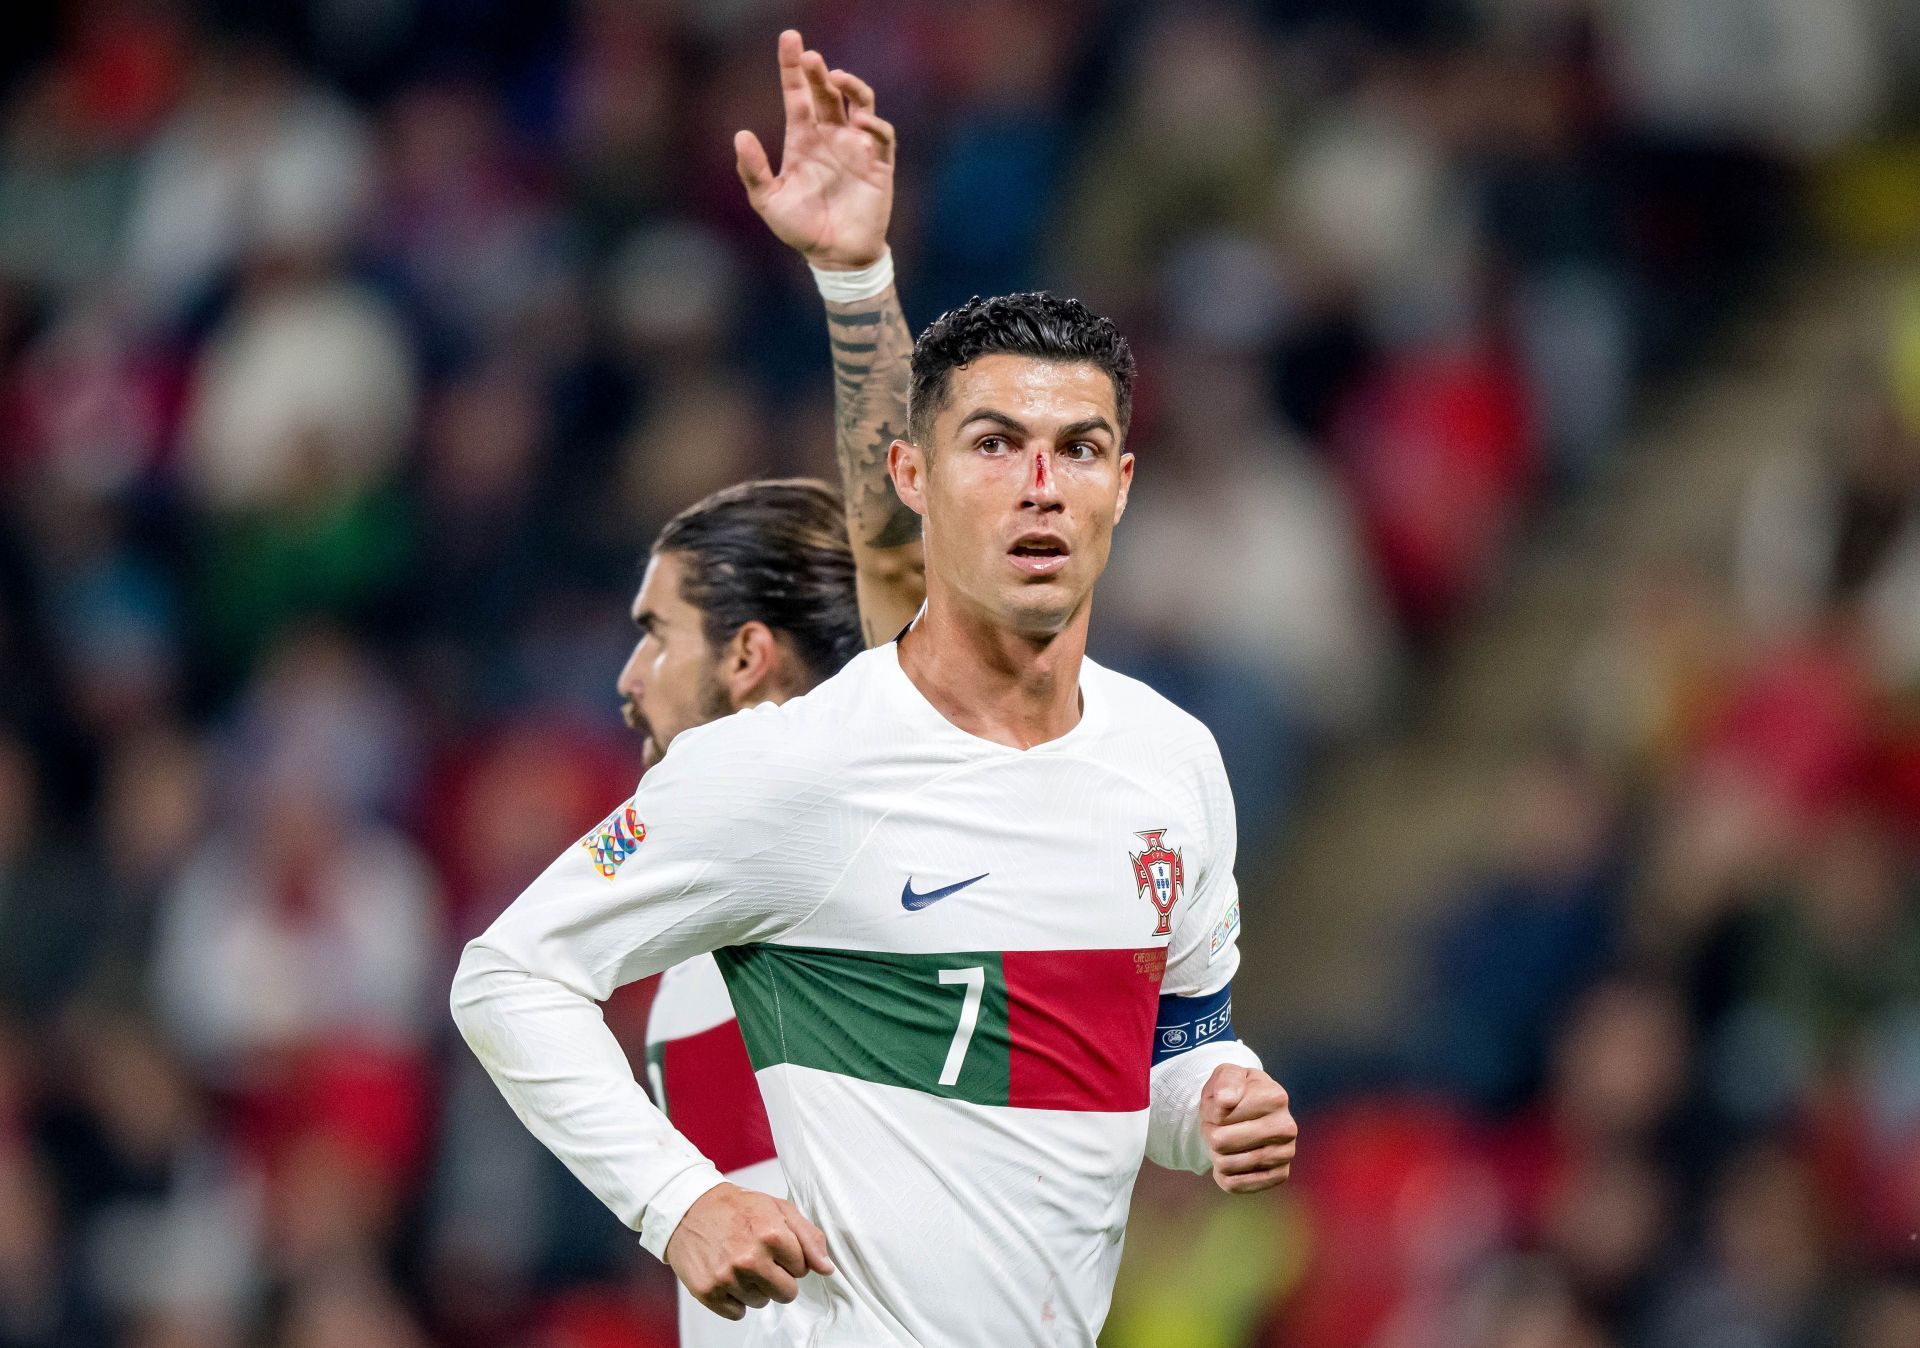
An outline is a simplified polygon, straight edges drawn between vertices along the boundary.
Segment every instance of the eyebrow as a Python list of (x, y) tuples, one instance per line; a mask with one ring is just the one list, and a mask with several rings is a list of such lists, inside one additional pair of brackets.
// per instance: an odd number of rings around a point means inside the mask
[[(1030, 428), (1016, 418), (995, 409), (982, 407), (973, 411), (962, 422), (963, 427), (977, 421), (985, 421), (1000, 425), (1015, 434), (1024, 436), (1031, 434)], [(1104, 416), (1096, 415), (1072, 423), (1060, 429), (1058, 437), (1065, 438), (1084, 434), (1096, 430), (1103, 430), (1111, 434), (1115, 433), (1111, 424)]]
[(1097, 415), (1073, 423), (1061, 429), (1059, 434), (1062, 438), (1081, 435), (1094, 430), (1103, 430), (1113, 435), (1114, 429), (1104, 416)]
[(962, 425), (969, 425), (977, 421), (987, 421), (997, 424), (1018, 435), (1030, 434), (1029, 428), (1022, 422), (1008, 414), (994, 409), (982, 407), (975, 410), (963, 419)]

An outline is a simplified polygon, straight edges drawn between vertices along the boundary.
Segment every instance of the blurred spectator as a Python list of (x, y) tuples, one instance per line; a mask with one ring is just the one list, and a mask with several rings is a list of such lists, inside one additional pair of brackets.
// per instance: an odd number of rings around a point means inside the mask
[(1920, 1290), (1910, 1285), (1887, 1283), (1870, 1288), (1851, 1318), (1846, 1336), (1841, 1340), (1845, 1348), (1893, 1348), (1920, 1338)]
[(1868, 127), (1887, 85), (1878, 15), (1870, 0), (1845, 0), (1813, 6), (1785, 0), (1632, 0), (1594, 8), (1606, 26), (1631, 112), (1644, 125), (1679, 139), (1702, 143), (1755, 141), (1795, 149), (1816, 149), (1836, 144)]
[(10, 468), (23, 484), (42, 484), (61, 501), (121, 497), (164, 463), (176, 381), (168, 363), (135, 341), (118, 306), (96, 292), (76, 299), (28, 343), (15, 371), (14, 409), (17, 437)]
[(98, 906), (106, 914), (103, 939), (87, 977), (88, 1001), (130, 1011), (144, 1005), (144, 976), (151, 965), (161, 902), (205, 836), (213, 807), (209, 768), (201, 743), (178, 726), (166, 725), (132, 732), (116, 743), (104, 767), (94, 831), (114, 841), (106, 856), (106, 882)]
[(58, 1199), (33, 1156), (22, 1148), (0, 1148), (0, 1342), (11, 1348), (61, 1348), (69, 1344), (89, 1347), (109, 1342), (90, 1307), (86, 1304), (74, 1268), (61, 1258)]
[(126, 278), (148, 312), (160, 318), (177, 317), (185, 305), (202, 300), (236, 262), (255, 250), (312, 257), (330, 255), (348, 242), (369, 199), (372, 168), (365, 133), (353, 109), (304, 80), (278, 51), (256, 41), (241, 40), (210, 47), (201, 63), (190, 95), (143, 155), (127, 247)]
[(284, 1315), (282, 1332), (271, 1341), (275, 1348), (424, 1348), (427, 1342), (396, 1294), (377, 1279), (365, 1274), (321, 1277), (295, 1291)]
[(1458, 327), (1473, 303), (1470, 272), (1476, 239), (1467, 186), (1449, 150), (1456, 116), (1443, 68), (1386, 56), (1376, 60), (1355, 91), (1326, 101), (1305, 131), (1277, 191), (1280, 219), (1294, 245), (1357, 290), (1360, 304), (1378, 335), (1397, 344), (1410, 344)]
[(395, 705), (338, 642), (315, 636), (288, 648), (238, 724), (227, 822), (201, 845), (173, 883), (159, 914), (154, 969), (156, 1002), (172, 1036), (207, 1079), (231, 1094), (250, 1144), (275, 1167), (269, 1222), (282, 1221), (276, 1239), (293, 1242), (355, 1239), (327, 1223), (385, 1223), (425, 1140), (426, 1040), (438, 1018), (439, 884), (415, 847), (370, 813), (403, 783)]
[(1180, 234), (1210, 229), (1257, 228), (1268, 214), (1266, 199), (1281, 152), (1283, 104), (1270, 96), (1277, 62), (1242, 17), (1223, 7), (1195, 7), (1166, 11), (1141, 34), (1120, 75), (1121, 105), (1110, 112), (1083, 160), (1064, 214), (1060, 256), (1062, 289), (1083, 295), (1102, 311), (1133, 312), (1145, 304), (1153, 271)]
[(567, 146), (572, 210), (593, 253), (603, 253), (638, 224), (672, 204), (673, 155), (680, 141), (676, 116), (685, 106), (678, 96), (689, 74), (676, 60), (666, 13), (607, 0), (589, 0), (577, 6), (575, 34), (566, 71), (563, 136)]
[(1710, 1202), (1704, 1248), (1677, 1273), (1673, 1289), (1657, 1313), (1645, 1341), (1653, 1348), (1787, 1348), (1820, 1342), (1831, 1326), (1832, 1309), (1823, 1289), (1827, 1243), (1822, 1214), (1806, 1166), (1784, 1147), (1764, 1145), (1739, 1156), (1726, 1168)]
[(69, 35), (68, 48), (27, 74), (11, 92), (0, 131), (0, 276), (24, 288), (34, 300), (65, 301), (111, 274), (119, 264), (134, 186), (133, 154), (178, 99), (192, 54), (186, 24), (172, 5), (129, 0), (100, 0), (64, 15)]
[(414, 396), (409, 357), (393, 319), (373, 296), (327, 279), (262, 275), (224, 330), (214, 334), (198, 376), (189, 415), (187, 472), (208, 507), (223, 511), (285, 507), (307, 499), (357, 495), (391, 469), (411, 430)]
[(1528, 373), (1529, 392), (1552, 469), (1563, 484), (1576, 483), (1599, 463), (1621, 426), (1632, 388), (1636, 339), (1632, 281), (1626, 270), (1625, 220), (1617, 184), (1610, 181), (1596, 147), (1588, 81), (1575, 63), (1498, 52), (1464, 66), (1475, 138), (1471, 157), (1480, 227), (1509, 293), (1515, 340)]
[[(976, 0), (946, 8), (935, 76), (937, 93), (946, 109), (946, 126), (928, 168), (927, 213), (920, 265), (928, 298), (942, 308), (976, 294), (997, 294), (1037, 288), (1036, 257), (1051, 204), (1050, 189), (1062, 170), (1066, 134), (1061, 95), (1070, 86), (1074, 25), (1085, 20), (1083, 4), (1027, 5), (1014, 0)], [(978, 213), (973, 204), (990, 198), (996, 209)]]
[(395, 834), (355, 818), (322, 790), (284, 783), (262, 790), (246, 804), (239, 829), (216, 834), (184, 870), (162, 913), (157, 956), (158, 994), (179, 1044), (219, 1080), (270, 1082), (280, 1075), (279, 1059), (339, 1042), (406, 1051), (422, 1043), (435, 1003), (426, 980), (434, 947), (432, 880), (414, 850)]
[(13, 97), (0, 132), (0, 274), (35, 294), (52, 296), (72, 292), (103, 275), (115, 260), (130, 191), (128, 167), (100, 125), (89, 120), (81, 91), (67, 72), (47, 69), (34, 77)]
[(1681, 1196), (1674, 1181), (1652, 1156), (1612, 1150), (1588, 1159), (1566, 1174), (1551, 1198), (1544, 1229), (1544, 1247), (1566, 1277), (1571, 1295), (1613, 1343), (1635, 1343), (1644, 1336), (1647, 1315), (1673, 1258)]
[(503, 111), (477, 82), (450, 80), (423, 84), (403, 92), (384, 120), (383, 174), (370, 233), (374, 252), (397, 270), (436, 323), (436, 340), (456, 352), (485, 347), (509, 334), (515, 320), (553, 279), (558, 242), (551, 204), (550, 176), (533, 163), (504, 122)]
[(210, 1131), (207, 1100), (149, 1026), (118, 1015), (88, 1015), (70, 1026), (64, 1044), (70, 1069), (62, 1089), (49, 1101), (39, 1129), (45, 1150), (54, 1158), (63, 1198), (72, 1217), (74, 1261), (103, 1316), (120, 1328), (176, 1326), (214, 1344), (231, 1341), (253, 1288), (249, 1272), (256, 1236), (258, 1193), (252, 1176)]
[[(297, 792), (317, 796), (353, 816), (393, 815), (414, 796), (417, 732), (405, 697), (367, 652), (341, 631), (315, 625), (287, 639), (262, 662), (250, 687), (235, 709), (225, 755), (243, 790)], [(249, 809), (253, 802), (235, 797), (228, 805)]]
[(1320, 1348), (1353, 1348), (1446, 1341), (1460, 1288), (1501, 1247), (1511, 1224), (1498, 1170), (1489, 1162), (1485, 1136), (1475, 1121), (1445, 1097), (1377, 1091), (1337, 1108), (1310, 1114), (1315, 1156), (1293, 1178), (1309, 1218), (1309, 1259), (1297, 1294), (1284, 1303), (1260, 1340), (1271, 1348), (1304, 1343)]
[(510, 722), (488, 736), (472, 738), (459, 756), (439, 766), (430, 779), (425, 794), (444, 804), (446, 826), (426, 832), (427, 849), (446, 882), (453, 927), (450, 951), (477, 935), (582, 832), (579, 821), (608, 801), (630, 793), (640, 765), (638, 743), (616, 725), (610, 696), (606, 726), (583, 727), (558, 718)]
[(270, 270), (256, 274), (226, 325), (212, 337), (196, 373), (186, 432), (185, 481), (211, 516), (206, 542), (206, 601), (219, 654), (231, 659), (253, 653), (296, 618), (312, 612), (345, 615), (369, 612), (391, 591), (413, 546), (412, 522), (388, 488), (412, 433), (416, 391), (405, 337), (384, 304), (371, 293), (340, 279)]
[[(1557, 1207), (1621, 1166), (1701, 1161), (1703, 1142), (1689, 1095), (1695, 1060), (1693, 1033), (1680, 998), (1661, 982), (1639, 977), (1615, 977), (1593, 985), (1561, 1022), (1546, 1090), (1531, 1109), (1518, 1115), (1500, 1136), (1496, 1152), (1518, 1230), (1534, 1238), (1551, 1231)], [(1656, 1189), (1646, 1197), (1657, 1205), (1665, 1196)]]
[(1573, 664), (1567, 716), (1582, 753), (1601, 770), (1639, 789), (1659, 780), (1690, 756), (1720, 712), (1741, 653), (1742, 635), (1718, 607), (1708, 578), (1688, 559), (1662, 559), (1657, 563), (1634, 567), (1615, 583), (1607, 611)]
[[(1583, 1312), (1561, 1272), (1547, 1261), (1515, 1259), (1497, 1262), (1466, 1292), (1451, 1323), (1436, 1327), (1447, 1341), (1475, 1348), (1609, 1348), (1610, 1340), (1601, 1327)], [(1390, 1345), (1412, 1347), (1412, 1340), (1388, 1339)]]
[(47, 541), (41, 552), (44, 622), (77, 720), (102, 737), (164, 718), (178, 697), (188, 660), (183, 644), (182, 602), (173, 578), (150, 550), (132, 542), (121, 509), (82, 497), (63, 499), (55, 492), (44, 503), (44, 529)]
[(1837, 394), (1835, 413), (1823, 446), (1778, 457), (1762, 466), (1750, 484), (1739, 557), (1741, 596), (1750, 619), (1760, 631), (1794, 635), (1807, 633), (1832, 604), (1852, 607), (1867, 624), (1878, 669), (1891, 686), (1907, 687), (1920, 678), (1920, 518), (1920, 428), (1905, 418), (1879, 371), (1854, 371)]
[[(457, 1342), (486, 1341), (513, 1326), (538, 1279), (558, 1268), (604, 1268), (614, 1252), (633, 1257), (624, 1232), (591, 1220), (594, 1201), (519, 1122), (475, 1059), (455, 1058), (442, 1092), (437, 1151), (426, 1220), (427, 1284), (437, 1324)], [(448, 826), (430, 834), (434, 859), (448, 878), (453, 928), (443, 967), (450, 967), (452, 951), (481, 930), (580, 833), (579, 820), (630, 790), (638, 766), (634, 749), (561, 722), (511, 724), (437, 775), (428, 793), (444, 804)], [(498, 1221), (501, 1212), (518, 1214), (513, 1222)]]
[(1483, 874), (1457, 891), (1440, 909), (1444, 916), (1427, 938), (1421, 975), (1408, 1007), (1403, 1040), (1413, 1073), (1451, 1095), (1495, 1109), (1511, 1106), (1531, 1093), (1541, 1080), (1551, 1034), (1575, 999), (1612, 959), (1624, 914), (1610, 805), (1601, 786), (1575, 762), (1544, 753), (1517, 770), (1493, 813), (1497, 852)]
[(33, 1022), (50, 1019), (77, 990), (91, 955), (103, 937), (105, 913), (91, 900), (99, 879), (92, 866), (75, 865), (76, 851), (47, 811), (35, 762), (23, 742), (0, 734), (0, 1014)]
[[(1716, 1084), (1725, 1108), (1738, 1118), (1766, 1117), (1805, 1097), (1827, 1073), (1851, 1070), (1862, 1062), (1869, 1035), (1897, 1033), (1898, 1025), (1888, 1019), (1920, 1004), (1920, 914), (1892, 841), (1872, 818), (1855, 814), (1841, 817), (1823, 828), (1781, 893), (1749, 912), (1745, 934), (1730, 958), (1733, 980), (1732, 1005), (1723, 1024)], [(1920, 1124), (1920, 1118), (1889, 1098), (1890, 1123)], [(1913, 1053), (1885, 1044), (1889, 1065)]]
[(1400, 349), (1357, 388), (1334, 430), (1336, 447), (1397, 614), (1413, 639), (1429, 644), (1451, 626), (1494, 573), (1540, 467), (1524, 385), (1509, 355), (1484, 331), (1468, 326), (1452, 328), (1434, 343)]
[(570, 574), (578, 540), (558, 524), (573, 503), (547, 467), (555, 441), (554, 411), (543, 396), (541, 372), (513, 354), (500, 354), (447, 380), (425, 420), (420, 472), (420, 543), (415, 561), (402, 580), (401, 606), (408, 615), (417, 693), (449, 719), (475, 708), (493, 708), (519, 695), (501, 666), (499, 647), (504, 635), (522, 631), (548, 599), (556, 575)]

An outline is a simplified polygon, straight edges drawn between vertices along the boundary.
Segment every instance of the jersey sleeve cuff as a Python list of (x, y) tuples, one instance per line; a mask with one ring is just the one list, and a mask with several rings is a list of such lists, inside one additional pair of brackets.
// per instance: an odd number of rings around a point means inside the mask
[(1224, 1063), (1232, 1063), (1257, 1070), (1262, 1067), (1260, 1058), (1248, 1045), (1236, 1040), (1205, 1044), (1152, 1067), (1147, 1156), (1158, 1165), (1171, 1169), (1205, 1174), (1213, 1162), (1203, 1134), (1199, 1116), (1201, 1094), (1213, 1071)]
[(662, 1262), (666, 1262), (666, 1247), (686, 1212), (698, 1199), (724, 1181), (717, 1168), (704, 1161), (682, 1171), (660, 1188), (646, 1206), (641, 1223), (640, 1244)]

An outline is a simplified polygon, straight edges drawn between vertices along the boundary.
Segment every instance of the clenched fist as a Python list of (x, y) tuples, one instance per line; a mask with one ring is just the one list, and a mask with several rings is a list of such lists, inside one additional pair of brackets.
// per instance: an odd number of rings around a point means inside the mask
[(1266, 1072), (1235, 1064), (1222, 1064), (1211, 1074), (1202, 1092), (1200, 1110), (1201, 1130), (1212, 1157), (1212, 1174), (1218, 1186), (1228, 1193), (1251, 1193), (1277, 1186), (1288, 1178), (1299, 1130), (1290, 1112), (1287, 1092)]
[(798, 1279), (810, 1272), (833, 1273), (824, 1235), (788, 1201), (723, 1182), (700, 1197), (687, 1209), (664, 1250), (668, 1264), (700, 1304), (730, 1320), (741, 1320), (749, 1308), (764, 1307), (770, 1300), (790, 1304), (798, 1294)]

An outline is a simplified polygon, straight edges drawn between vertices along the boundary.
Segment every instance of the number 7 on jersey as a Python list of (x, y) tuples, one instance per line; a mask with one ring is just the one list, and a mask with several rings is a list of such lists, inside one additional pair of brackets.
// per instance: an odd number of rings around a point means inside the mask
[(965, 1057), (977, 1025), (985, 984), (985, 971), (983, 965), (964, 968), (938, 970), (938, 981), (943, 984), (965, 984), (965, 992), (959, 1022), (938, 1082), (943, 1087), (957, 1084)]

